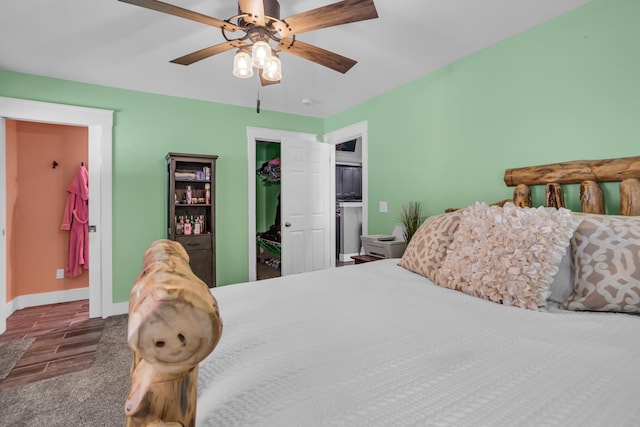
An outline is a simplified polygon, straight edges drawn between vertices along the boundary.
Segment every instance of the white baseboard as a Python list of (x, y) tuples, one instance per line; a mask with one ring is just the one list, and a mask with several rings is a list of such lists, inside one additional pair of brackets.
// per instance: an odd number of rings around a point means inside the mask
[(339, 256), (340, 261), (343, 262), (350, 262), (355, 260), (351, 259), (351, 256), (356, 256), (360, 254), (358, 253), (352, 253), (346, 254), (340, 253)]
[[(26, 308), (58, 303), (75, 301), (85, 299), (89, 299), (89, 287), (69, 290), (49, 292), (37, 294), (19, 296), (6, 303), (5, 307), (1, 307), (3, 310), (2, 316), (6, 319), (17, 310)], [(103, 318), (128, 313), (129, 302), (111, 303), (106, 306), (103, 313)], [(5, 332), (2, 329), (0, 333)]]
[(18, 296), (6, 303), (5, 310), (6, 318), (16, 311), (25, 308), (73, 301), (85, 299), (89, 299), (89, 287), (75, 289), (34, 294)]
[[(4, 333), (6, 329), (6, 322), (1, 320), (7, 318), (17, 310), (25, 308), (51, 304), (67, 302), (85, 299), (89, 299), (89, 287), (77, 289), (19, 296), (6, 303), (4, 307), (0, 306), (0, 334)], [(112, 303), (104, 307), (102, 318), (128, 313), (129, 302), (121, 302), (119, 303)]]
[(127, 300), (127, 302), (113, 303), (105, 308), (103, 315), (103, 318), (106, 318), (112, 316), (124, 314), (128, 313), (129, 303)]

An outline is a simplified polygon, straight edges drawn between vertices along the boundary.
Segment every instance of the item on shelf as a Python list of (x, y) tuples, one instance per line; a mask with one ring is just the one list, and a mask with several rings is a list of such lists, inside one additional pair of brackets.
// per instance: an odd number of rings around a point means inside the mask
[(277, 259), (273, 259), (271, 258), (265, 260), (265, 264), (277, 270), (280, 270), (281, 260)]
[(192, 202), (192, 191), (191, 186), (187, 186), (186, 195), (186, 202), (187, 204), (191, 204)]
[(176, 234), (178, 234), (182, 235), (184, 232), (183, 228), (184, 226), (183, 222), (184, 220), (182, 216), (179, 216), (177, 220), (176, 221)]
[(210, 184), (206, 183), (208, 184), (205, 184), (205, 198), (204, 203), (206, 204), (210, 204), (210, 195), (211, 197), (210, 188)]
[(267, 177), (263, 179), (263, 182), (267, 182), (272, 183), (280, 181), (280, 168), (281, 162), (280, 158), (274, 158), (265, 163), (255, 172), (259, 175), (267, 175)]
[(175, 179), (180, 180), (196, 180), (196, 173), (191, 171), (180, 171), (176, 170), (175, 175)]

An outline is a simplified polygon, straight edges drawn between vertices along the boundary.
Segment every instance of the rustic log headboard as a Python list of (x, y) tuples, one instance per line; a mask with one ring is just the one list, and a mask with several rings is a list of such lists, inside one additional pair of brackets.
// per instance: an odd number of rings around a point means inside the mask
[(589, 160), (573, 161), (535, 166), (507, 169), (504, 175), (504, 181), (507, 186), (515, 186), (513, 197), (513, 202), (517, 205), (523, 207), (532, 207), (530, 185), (545, 185), (545, 191), (546, 207), (565, 207), (562, 184), (580, 184), (580, 200), (582, 208), (582, 212), (604, 214), (605, 210), (604, 194), (598, 183), (603, 182), (620, 182), (620, 214), (625, 215), (640, 215), (640, 156), (600, 160)]

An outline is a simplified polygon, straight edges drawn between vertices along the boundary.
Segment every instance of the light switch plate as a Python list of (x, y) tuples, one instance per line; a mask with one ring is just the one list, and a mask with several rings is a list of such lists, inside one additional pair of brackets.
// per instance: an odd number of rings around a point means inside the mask
[(56, 279), (63, 279), (64, 277), (64, 269), (57, 269), (56, 272)]
[(382, 213), (387, 213), (388, 211), (387, 201), (380, 201), (379, 204), (379, 212)]

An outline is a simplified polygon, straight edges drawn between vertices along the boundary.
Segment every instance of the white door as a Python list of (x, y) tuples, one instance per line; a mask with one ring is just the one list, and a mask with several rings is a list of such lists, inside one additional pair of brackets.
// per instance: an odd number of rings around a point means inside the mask
[(291, 137), (284, 137), (281, 142), (281, 202), (282, 258), (281, 274), (286, 275), (328, 268), (331, 266), (330, 249), (333, 239), (330, 232), (331, 226), (331, 218), (334, 213), (334, 208), (330, 201), (331, 193), (330, 189), (331, 163), (334, 147), (328, 144)]

